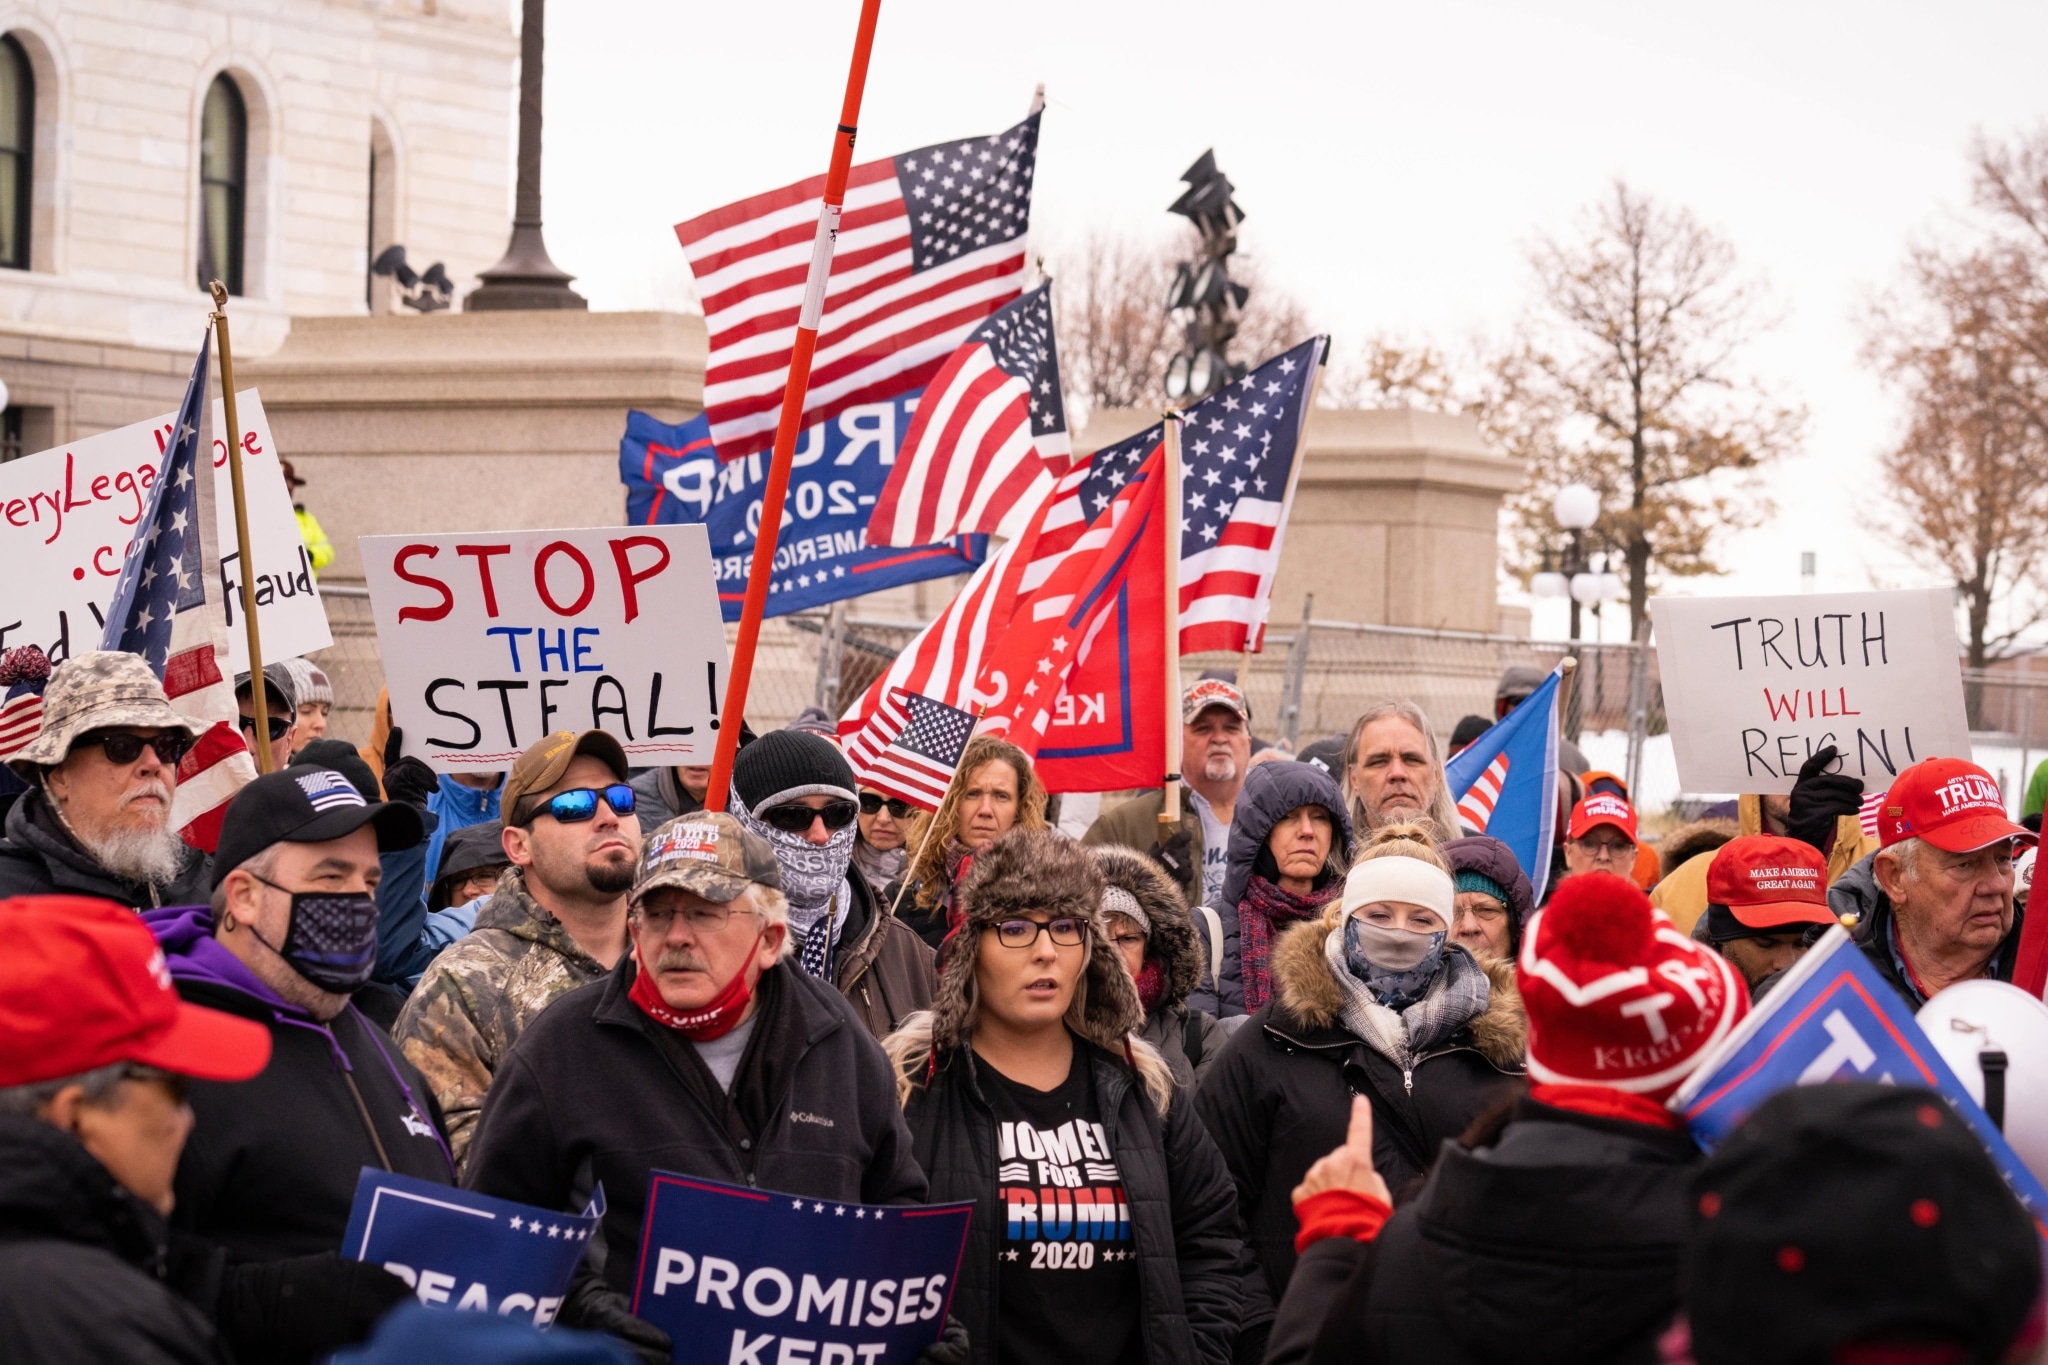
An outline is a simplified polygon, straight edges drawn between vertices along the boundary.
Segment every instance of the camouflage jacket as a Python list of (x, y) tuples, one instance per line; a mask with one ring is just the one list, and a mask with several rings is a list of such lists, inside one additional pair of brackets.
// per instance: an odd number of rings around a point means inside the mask
[(405, 1056), (423, 1074), (445, 1114), (449, 1143), (459, 1168), (466, 1164), (467, 1149), (493, 1075), (523, 1029), (559, 996), (606, 976), (607, 970), (578, 946), (558, 919), (528, 896), (520, 868), (507, 868), (472, 931), (432, 961), (408, 1000), (393, 1032)]

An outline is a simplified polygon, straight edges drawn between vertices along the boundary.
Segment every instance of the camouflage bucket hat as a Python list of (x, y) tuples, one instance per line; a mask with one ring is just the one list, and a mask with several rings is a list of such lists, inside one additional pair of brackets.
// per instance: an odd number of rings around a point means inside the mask
[(89, 731), (110, 727), (131, 726), (181, 730), (195, 738), (208, 727), (173, 710), (161, 683), (141, 656), (127, 652), (102, 650), (78, 654), (55, 667), (43, 694), (41, 726), (36, 736), (9, 760), (10, 766), (25, 778), (32, 778), (38, 769), (63, 762), (76, 738)]
[(647, 840), (630, 901), (637, 908), (651, 891), (667, 887), (683, 889), (716, 903), (731, 902), (755, 884), (781, 890), (780, 869), (768, 841), (745, 829), (736, 818), (726, 813), (701, 811), (675, 818), (659, 827)]

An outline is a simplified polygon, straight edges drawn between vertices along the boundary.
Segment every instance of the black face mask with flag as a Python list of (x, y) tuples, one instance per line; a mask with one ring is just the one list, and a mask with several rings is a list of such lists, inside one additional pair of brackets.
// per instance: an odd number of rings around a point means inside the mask
[(250, 925), (251, 932), (312, 985), (335, 994), (351, 994), (368, 982), (376, 963), (377, 908), (373, 894), (363, 892), (292, 891), (259, 876), (255, 879), (292, 897), (289, 924), (282, 947), (270, 943)]

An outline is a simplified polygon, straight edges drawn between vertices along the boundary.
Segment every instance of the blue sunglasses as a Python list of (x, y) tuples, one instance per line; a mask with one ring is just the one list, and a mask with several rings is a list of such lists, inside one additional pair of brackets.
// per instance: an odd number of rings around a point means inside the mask
[(615, 815), (633, 815), (635, 808), (635, 793), (629, 785), (613, 784), (600, 789), (574, 789), (557, 794), (530, 812), (527, 819), (546, 813), (561, 823), (576, 823), (592, 819), (595, 815), (600, 794)]

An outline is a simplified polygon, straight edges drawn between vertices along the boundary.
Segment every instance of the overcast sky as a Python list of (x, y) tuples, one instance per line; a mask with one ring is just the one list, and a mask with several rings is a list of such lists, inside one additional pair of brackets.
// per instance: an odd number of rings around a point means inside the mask
[[(2031, 127), (2048, 115), (2048, 10), (2037, 4), (1542, 3), (1433, 0), (1430, 4), (1077, 0), (999, 6), (960, 0), (885, 0), (861, 124), (861, 159), (1005, 127), (1023, 115), (1036, 82), (1048, 87), (1032, 228), (1049, 250), (1097, 226), (1166, 231), (1181, 169), (1212, 145), (1249, 216), (1243, 237), (1275, 281), (1301, 297), (1341, 350), (1374, 332), (1444, 341), (1508, 333), (1529, 295), (1524, 250), (1536, 235), (1564, 231), (1615, 176), (1696, 212), (1773, 288), (1787, 321), (1755, 354), (1757, 367), (1812, 412), (1804, 453), (1771, 475), (1777, 518), (1727, 545), (1728, 579), (1680, 585), (1681, 592), (1796, 591), (1800, 552), (1817, 551), (1822, 589), (1932, 583), (1874, 541), (1874, 458), (1897, 416), (1858, 359), (1861, 303), (1893, 280), (1908, 243), (1953, 229), (1966, 203), (1969, 138)], [(825, 168), (858, 6), (851, 0), (777, 0), (770, 4), (582, 0), (552, 8), (548, 33), (545, 196), (549, 247), (598, 309), (693, 306), (673, 222)]]

